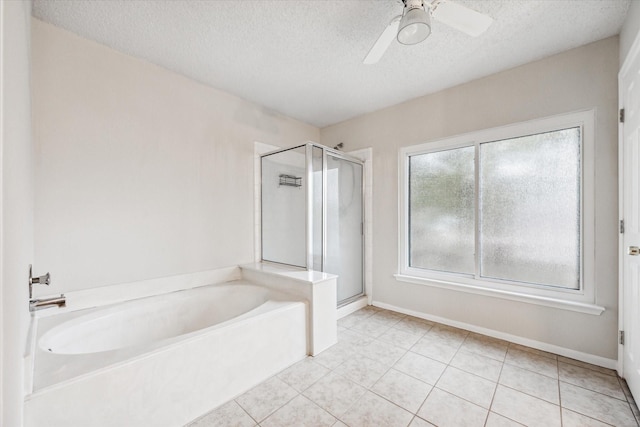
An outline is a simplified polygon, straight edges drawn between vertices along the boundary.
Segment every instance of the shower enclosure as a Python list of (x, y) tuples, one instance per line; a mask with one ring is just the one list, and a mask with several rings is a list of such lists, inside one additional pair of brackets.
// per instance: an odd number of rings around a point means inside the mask
[(338, 307), (364, 295), (363, 234), (363, 162), (341, 152), (313, 143), (271, 152), (261, 156), (261, 224), (262, 260), (295, 266), (338, 275)]

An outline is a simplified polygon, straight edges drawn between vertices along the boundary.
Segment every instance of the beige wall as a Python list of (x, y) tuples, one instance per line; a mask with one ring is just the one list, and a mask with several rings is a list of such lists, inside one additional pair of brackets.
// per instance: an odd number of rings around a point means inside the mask
[(33, 262), (33, 149), (31, 136), (30, 91), (30, 56), (29, 52), (31, 3), (24, 1), (1, 1), (0, 5), (2, 50), (1, 55), (1, 105), (0, 184), (0, 317), (0, 426), (22, 426), (23, 388), (23, 357), (25, 353), (29, 322), (28, 299), (28, 265)]
[(35, 256), (38, 266), (51, 272), (53, 284), (47, 293), (68, 291), (218, 268), (253, 261), (254, 199), (253, 155), (254, 141), (283, 146), (319, 139), (318, 128), (276, 114), (231, 95), (200, 84), (147, 62), (120, 53), (35, 19), (32, 25), (33, 51), (33, 109), (36, 173)]
[[(617, 100), (618, 38), (614, 37), (532, 63), (328, 127), (321, 130), (321, 143), (330, 147), (344, 141), (346, 151), (367, 147), (373, 148), (373, 285), (373, 301), (382, 303), (533, 340), (609, 359), (617, 359), (616, 333), (617, 329)], [(598, 304), (606, 307), (606, 312), (598, 316), (395, 281), (393, 274), (397, 272), (398, 212), (398, 148), (454, 135), (584, 109), (596, 108), (596, 187), (595, 191), (596, 247), (595, 284)]]

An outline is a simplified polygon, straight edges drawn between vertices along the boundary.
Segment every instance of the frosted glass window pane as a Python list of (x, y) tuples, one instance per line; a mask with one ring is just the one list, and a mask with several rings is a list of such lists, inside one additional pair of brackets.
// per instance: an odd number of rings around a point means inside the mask
[(475, 190), (474, 179), (474, 146), (411, 156), (409, 160), (409, 266), (414, 267), (451, 272), (472, 274), (475, 270), (474, 257), (475, 245), (474, 194)]
[(580, 140), (580, 127), (481, 144), (480, 149), (480, 220), (481, 276), (575, 289), (579, 288), (580, 268)]

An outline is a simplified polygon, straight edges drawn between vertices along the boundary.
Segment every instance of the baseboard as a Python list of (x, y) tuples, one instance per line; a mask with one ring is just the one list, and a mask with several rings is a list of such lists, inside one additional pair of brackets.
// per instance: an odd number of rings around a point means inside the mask
[(362, 296), (362, 297), (348, 304), (337, 309), (337, 318), (340, 319), (368, 305), (367, 296)]
[(542, 342), (518, 336), (478, 326), (416, 311), (406, 309), (377, 301), (373, 301), (372, 305), (381, 308), (439, 323), (455, 327), (488, 336), (500, 339), (566, 357), (610, 369), (617, 370), (619, 365), (617, 360), (602, 357), (547, 343)]

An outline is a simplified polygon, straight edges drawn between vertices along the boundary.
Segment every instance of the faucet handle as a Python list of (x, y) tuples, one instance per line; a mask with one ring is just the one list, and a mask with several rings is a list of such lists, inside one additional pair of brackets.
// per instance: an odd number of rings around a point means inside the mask
[(39, 284), (50, 285), (50, 273), (47, 272), (46, 274), (38, 277), (32, 277), (31, 280), (32, 284)]
[(51, 278), (50, 277), (50, 273), (48, 272), (44, 275), (36, 277), (32, 277), (32, 273), (31, 264), (29, 267), (29, 285), (38, 284), (50, 285)]

